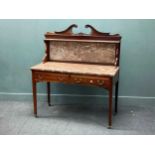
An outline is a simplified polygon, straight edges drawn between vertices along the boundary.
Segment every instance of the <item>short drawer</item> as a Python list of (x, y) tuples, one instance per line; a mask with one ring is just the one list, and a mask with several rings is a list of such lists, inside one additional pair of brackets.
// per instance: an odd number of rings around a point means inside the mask
[(101, 86), (105, 86), (105, 87), (109, 86), (110, 82), (110, 79), (107, 77), (102, 77), (92, 76), (78, 75), (71, 75), (71, 81), (78, 84), (87, 84)]
[(53, 82), (51, 81), (57, 82), (61, 82), (68, 81), (69, 77), (70, 76), (66, 74), (56, 73), (44, 72), (40, 72), (36, 71), (35, 70), (34, 75), (35, 80), (39, 82), (47, 81), (51, 82), (49, 81)]

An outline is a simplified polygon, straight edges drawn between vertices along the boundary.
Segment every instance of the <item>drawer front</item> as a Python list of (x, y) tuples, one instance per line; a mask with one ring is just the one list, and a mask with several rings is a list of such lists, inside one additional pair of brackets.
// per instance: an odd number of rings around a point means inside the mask
[(44, 72), (40, 72), (36, 71), (38, 72), (34, 72), (34, 77), (37, 82), (42, 82), (47, 81), (45, 82), (49, 81), (50, 83), (50, 81), (59, 82), (65, 82), (69, 80), (69, 76), (66, 74), (56, 73)]
[(78, 84), (86, 84), (100, 86), (109, 87), (110, 83), (110, 79), (107, 77), (97, 77), (91, 76), (77, 75), (71, 75), (71, 81)]
[(111, 79), (107, 77), (88, 76), (82, 75), (76, 75), (60, 73), (54, 73), (46, 72), (36, 71), (34, 72), (33, 73), (33, 77), (36, 82), (55, 82), (72, 83), (79, 84), (94, 85), (107, 88), (110, 86), (110, 81)]

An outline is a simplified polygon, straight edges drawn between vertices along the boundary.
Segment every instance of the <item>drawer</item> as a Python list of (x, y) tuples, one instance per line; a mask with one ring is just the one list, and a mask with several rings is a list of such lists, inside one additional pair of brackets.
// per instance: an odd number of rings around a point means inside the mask
[(41, 71), (33, 71), (33, 77), (36, 82), (58, 82), (78, 84), (94, 85), (107, 88), (110, 86), (110, 81), (111, 79), (107, 77), (92, 76), (80, 75), (67, 74), (61, 73), (56, 73)]
[(36, 71), (34, 73), (34, 77), (37, 82), (41, 82), (46, 81), (46, 82), (48, 81), (51, 82), (49, 81), (60, 82), (64, 82), (69, 80), (69, 75), (65, 74), (57, 73), (44, 72), (40, 72)]
[(102, 77), (92, 76), (78, 75), (71, 75), (71, 81), (74, 83), (81, 84), (85, 84), (94, 85), (108, 87), (110, 84), (110, 78), (106, 77)]

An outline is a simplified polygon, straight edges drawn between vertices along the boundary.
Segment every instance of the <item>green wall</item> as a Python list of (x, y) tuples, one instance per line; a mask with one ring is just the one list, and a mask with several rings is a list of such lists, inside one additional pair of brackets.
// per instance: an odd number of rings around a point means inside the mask
[[(120, 33), (122, 37), (121, 57), (120, 68), (121, 66), (120, 79), (120, 85), (119, 96), (136, 96), (155, 97), (155, 81), (154, 83), (155, 75), (155, 20), (0, 20), (0, 92), (11, 93), (31, 93), (31, 75), (30, 68), (31, 66), (41, 62), (41, 60), (44, 54), (44, 45), (43, 41), (44, 37), (44, 33), (50, 31), (57, 31), (65, 29), (69, 25), (74, 23), (79, 25), (79, 29), (75, 31), (78, 32), (80, 31), (88, 33), (90, 31), (84, 29), (84, 24), (91, 24), (101, 31), (109, 32), (114, 33)], [(52, 84), (52, 93), (61, 94), (103, 94), (106, 92), (99, 88), (83, 86), (74, 85), (56, 84)], [(45, 92), (45, 88), (44, 84), (39, 84), (39, 92), (43, 93)]]

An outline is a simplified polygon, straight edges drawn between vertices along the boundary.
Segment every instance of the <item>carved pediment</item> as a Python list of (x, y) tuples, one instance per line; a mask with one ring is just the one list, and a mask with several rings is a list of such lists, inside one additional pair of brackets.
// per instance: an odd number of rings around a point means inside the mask
[(73, 33), (73, 28), (78, 28), (78, 25), (74, 24), (73, 24), (66, 29), (62, 31), (57, 32), (59, 31), (57, 31), (53, 33), (49, 32), (47, 32), (46, 36), (51, 35), (57, 35), (72, 36), (89, 36), (104, 37), (109, 36), (113, 37), (117, 36), (116, 37), (118, 36), (119, 38), (119, 34), (111, 35), (109, 34), (111, 33), (107, 33), (101, 32), (95, 29), (93, 26), (89, 25), (85, 25), (85, 28), (89, 28), (91, 30), (90, 33), (91, 34), (86, 34), (82, 32), (78, 33), (77, 34)]

